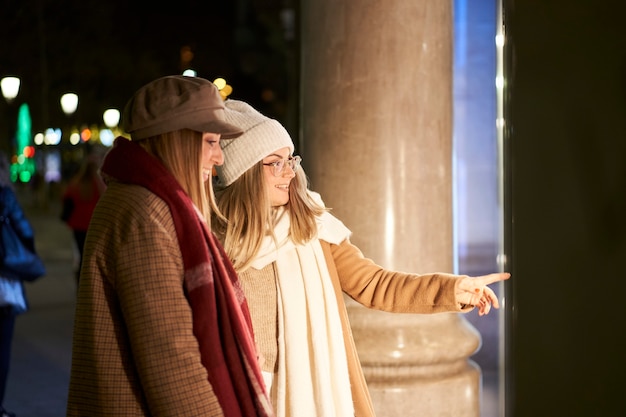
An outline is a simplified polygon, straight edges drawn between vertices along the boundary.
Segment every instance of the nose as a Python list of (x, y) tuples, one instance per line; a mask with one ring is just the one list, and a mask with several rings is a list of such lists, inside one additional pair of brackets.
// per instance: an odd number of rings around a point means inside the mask
[(224, 162), (224, 155), (222, 150), (221, 147), (218, 146), (213, 155), (213, 159), (214, 165), (221, 166)]
[(285, 164), (282, 175), (283, 177), (287, 177), (292, 178), (296, 176), (295, 171), (290, 164)]

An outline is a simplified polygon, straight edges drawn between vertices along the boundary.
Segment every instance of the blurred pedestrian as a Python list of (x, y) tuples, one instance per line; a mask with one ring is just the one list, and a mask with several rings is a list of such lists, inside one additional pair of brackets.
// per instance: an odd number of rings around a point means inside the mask
[(468, 312), (476, 306), (480, 315), (488, 314), (492, 306), (498, 307), (497, 297), (487, 285), (508, 278), (508, 273), (492, 274), (475, 278), (444, 273), (414, 274), (387, 270), (368, 259), (350, 241), (351, 231), (328, 211), (319, 195), (309, 190), (306, 176), (300, 166), (300, 156), (293, 156), (294, 145), (287, 131), (275, 120), (265, 117), (246, 103), (235, 100), (226, 100), (226, 120), (245, 131), (237, 140), (221, 140), (225, 163), (217, 167), (218, 179), (216, 197), (219, 209), (225, 218), (214, 217), (215, 229), (238, 273), (249, 305), (258, 345), (264, 358), (263, 373), (277, 417), (374, 416), (374, 411), (353, 340), (342, 292), (366, 307), (396, 313)]
[[(7, 276), (0, 271), (0, 417), (15, 417), (14, 413), (7, 412), (3, 406), (9, 370), (12, 344), (16, 317), (28, 310), (28, 302), (22, 280), (16, 277)], [(20, 234), (22, 239), (30, 246), (34, 248), (34, 231), (23, 210), (16, 196), (10, 177), (8, 157), (0, 151), (0, 222), (10, 222)]]
[(123, 113), (122, 125), (132, 138), (118, 137), (103, 161), (101, 171), (107, 187), (96, 207), (87, 233), (76, 308), (67, 416), (188, 416), (273, 416), (263, 383), (246, 302), (242, 295), (237, 276), (209, 225), (211, 211), (215, 206), (211, 178), (213, 167), (224, 162), (219, 139), (238, 137), (242, 132), (224, 121), (224, 104), (216, 85), (198, 77), (168, 76), (156, 80), (139, 89), (128, 102)]
[(99, 164), (95, 156), (91, 154), (81, 165), (76, 173), (70, 180), (65, 190), (62, 195), (62, 209), (61, 218), (68, 226), (72, 231), (76, 251), (78, 259), (75, 273), (77, 286), (78, 285), (82, 263), (83, 249), (88, 227), (94, 210), (99, 199), (106, 187), (98, 172)]

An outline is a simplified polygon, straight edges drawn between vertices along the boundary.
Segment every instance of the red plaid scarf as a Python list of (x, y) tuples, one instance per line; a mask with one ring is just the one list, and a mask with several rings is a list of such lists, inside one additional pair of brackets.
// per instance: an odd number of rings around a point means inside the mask
[(269, 399), (266, 394), (253, 340), (253, 333), (248, 307), (233, 267), (220, 243), (199, 216), (197, 210), (188, 196), (163, 164), (137, 144), (119, 136), (104, 160), (101, 170), (104, 175), (112, 177), (119, 181), (139, 185), (148, 189), (166, 202), (170, 208), (183, 258), (185, 274), (184, 285), (193, 315), (193, 331), (199, 343), (202, 363), (206, 367), (209, 379), (226, 417), (273, 416)]

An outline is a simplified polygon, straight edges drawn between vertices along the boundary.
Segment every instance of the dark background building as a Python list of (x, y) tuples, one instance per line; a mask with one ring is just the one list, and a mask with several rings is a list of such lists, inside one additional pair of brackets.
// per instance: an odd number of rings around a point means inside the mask
[[(17, 103), (30, 103), (34, 132), (67, 123), (58, 101), (62, 94), (71, 91), (79, 95), (79, 106), (72, 118), (76, 123), (101, 124), (104, 110), (111, 107), (121, 109), (132, 93), (142, 85), (160, 76), (180, 73), (187, 68), (195, 70), (198, 76), (209, 79), (222, 77), (235, 87), (231, 97), (247, 100), (291, 128), (295, 119), (287, 110), (287, 98), (296, 92), (288, 90), (298, 83), (292, 79), (298, 73), (293, 67), (296, 63), (297, 32), (294, 27), (296, 10), (291, 1), (234, 1), (222, 0), (204, 1), (184, 0), (163, 3), (155, 2), (76, 0), (37, 0), (30, 2), (2, 0), (0, 10), (0, 74), (18, 76), (22, 81)], [(0, 108), (2, 126), (14, 123), (7, 115), (4, 99)]]

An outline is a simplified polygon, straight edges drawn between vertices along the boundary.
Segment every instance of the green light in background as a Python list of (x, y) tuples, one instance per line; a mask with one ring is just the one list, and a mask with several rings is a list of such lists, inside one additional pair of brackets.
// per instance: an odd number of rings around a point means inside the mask
[[(11, 177), (13, 181), (29, 182), (35, 171), (35, 163), (32, 157), (34, 153), (32, 146), (32, 122), (28, 105), (24, 102), (19, 109), (17, 124), (16, 143), (16, 157), (11, 167)], [(24, 153), (25, 148), (29, 150), (28, 158)]]
[(32, 123), (29, 110), (29, 106), (24, 102), (20, 107), (18, 115), (16, 139), (17, 143), (17, 156), (22, 155), (25, 146), (31, 145), (31, 133)]

